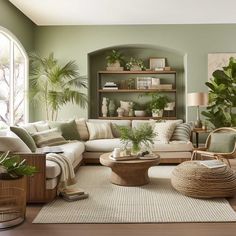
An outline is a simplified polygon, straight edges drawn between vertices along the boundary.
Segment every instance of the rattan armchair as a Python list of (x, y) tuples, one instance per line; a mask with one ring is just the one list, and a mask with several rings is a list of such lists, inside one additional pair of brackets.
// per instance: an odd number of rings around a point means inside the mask
[(236, 136), (236, 128), (226, 127), (222, 127), (224, 128), (220, 128), (216, 129), (209, 134), (206, 141), (205, 146), (204, 148), (200, 148), (196, 150), (193, 151), (191, 160), (192, 159), (193, 160), (200, 156), (202, 160), (203, 158), (204, 157), (213, 158), (221, 160), (226, 160), (229, 165), (231, 167), (229, 159), (233, 159), (236, 158), (236, 143), (235, 141), (234, 147), (232, 151), (228, 153), (222, 153), (212, 152), (208, 151), (211, 143), (211, 138), (212, 134), (217, 133), (235, 133)]

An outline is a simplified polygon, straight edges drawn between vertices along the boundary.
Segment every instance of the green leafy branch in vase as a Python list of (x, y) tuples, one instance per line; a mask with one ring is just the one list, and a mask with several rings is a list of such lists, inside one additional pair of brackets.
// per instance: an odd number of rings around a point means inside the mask
[(131, 143), (132, 145), (132, 154), (136, 154), (140, 152), (141, 148), (141, 144), (142, 144), (147, 148), (149, 148), (151, 144), (154, 144), (154, 139), (156, 135), (151, 125), (147, 124), (142, 124), (144, 125), (140, 125), (140, 127), (131, 129), (133, 128), (122, 126), (118, 127), (120, 133), (120, 137), (121, 141), (125, 148)]

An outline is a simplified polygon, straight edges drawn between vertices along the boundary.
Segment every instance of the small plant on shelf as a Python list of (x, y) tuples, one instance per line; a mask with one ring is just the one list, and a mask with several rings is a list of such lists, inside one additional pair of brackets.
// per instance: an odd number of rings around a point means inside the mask
[(146, 69), (144, 65), (143, 60), (139, 59), (138, 59), (131, 57), (129, 61), (126, 64), (126, 69), (128, 70), (135, 71), (135, 70), (139, 71), (144, 70)]
[(9, 152), (5, 152), (7, 153), (3, 153), (0, 157), (0, 179), (14, 179), (19, 178), (26, 175), (26, 176), (30, 176), (37, 172), (36, 167), (32, 166), (26, 164), (26, 160), (21, 160), (19, 156), (17, 155), (9, 155)]
[(164, 96), (156, 94), (150, 93), (152, 94), (147, 94), (152, 97), (152, 99), (149, 104), (148, 109), (149, 113), (152, 113), (152, 116), (155, 117), (162, 117), (163, 115), (164, 108), (166, 107), (169, 101), (169, 98), (166, 96)]
[(137, 128), (133, 128), (122, 126), (118, 127), (120, 133), (120, 137), (121, 141), (124, 145), (125, 149), (127, 148), (130, 143), (131, 145), (131, 153), (134, 154), (138, 154), (141, 150), (141, 144), (143, 144), (146, 148), (150, 148), (150, 145), (154, 143), (154, 141), (153, 141), (156, 135), (152, 127), (148, 124), (144, 124)]
[(124, 58), (122, 54), (118, 51), (116, 50), (112, 50), (111, 54), (106, 57), (107, 65), (110, 67), (120, 67), (124, 60)]

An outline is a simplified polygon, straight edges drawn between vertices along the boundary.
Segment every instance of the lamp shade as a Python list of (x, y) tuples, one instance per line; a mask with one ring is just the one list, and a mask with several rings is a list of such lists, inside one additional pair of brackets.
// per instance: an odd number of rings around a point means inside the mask
[(194, 92), (196, 93), (189, 93), (187, 97), (187, 102), (188, 106), (207, 106), (208, 104), (208, 93), (198, 92)]

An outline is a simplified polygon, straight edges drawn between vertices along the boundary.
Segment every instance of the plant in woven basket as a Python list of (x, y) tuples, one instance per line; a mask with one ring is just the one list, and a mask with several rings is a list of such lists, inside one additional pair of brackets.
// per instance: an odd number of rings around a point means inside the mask
[(136, 128), (125, 127), (125, 126), (118, 127), (120, 134), (120, 138), (122, 143), (123, 143), (126, 149), (130, 142), (132, 146), (131, 149), (132, 154), (137, 154), (140, 152), (141, 148), (141, 144), (142, 144), (148, 148), (152, 144), (155, 142), (153, 141), (156, 135), (154, 132), (152, 127), (148, 124), (144, 124), (137, 128)]
[(130, 59), (126, 64), (126, 69), (129, 70), (144, 70), (146, 69), (144, 65), (143, 60), (131, 57)]
[(122, 54), (118, 51), (116, 50), (112, 50), (111, 54), (106, 57), (106, 59), (108, 66), (116, 67), (120, 67), (120, 64), (123, 63), (124, 58)]
[(26, 164), (26, 160), (21, 160), (19, 156), (17, 155), (9, 155), (9, 152), (5, 152), (7, 153), (3, 153), (0, 157), (0, 179), (12, 179), (21, 177), (27, 175), (25, 176), (30, 176), (37, 172), (36, 167), (32, 166)]

